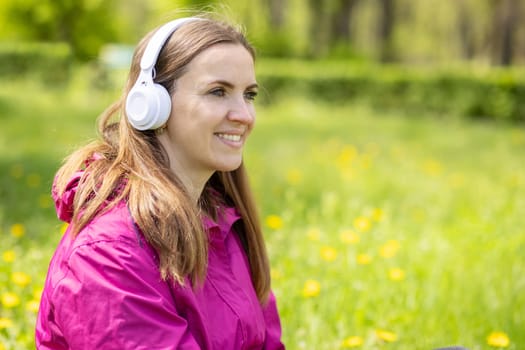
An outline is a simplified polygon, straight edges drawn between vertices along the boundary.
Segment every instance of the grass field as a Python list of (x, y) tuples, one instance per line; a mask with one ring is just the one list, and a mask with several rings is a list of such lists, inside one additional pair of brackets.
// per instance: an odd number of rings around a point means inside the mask
[[(285, 341), (289, 349), (429, 349), (460, 343), (472, 350), (503, 348), (518, 350), (525, 348), (525, 133), (524, 127), (464, 121), (450, 116), (413, 115), (409, 113), (377, 111), (366, 105), (331, 105), (294, 96), (276, 98), (273, 104), (259, 107), (257, 125), (246, 151), (246, 161), (259, 202), (272, 263), (273, 287), (279, 301)], [(56, 218), (49, 194), (52, 178), (62, 158), (72, 150), (95, 136), (94, 118), (116, 94), (90, 89), (89, 80), (80, 77), (70, 90), (44, 88), (42, 84), (27, 81), (4, 83), (0, 89), (0, 254), (0, 349), (33, 349), (33, 329), (38, 302), (48, 263), (63, 228)]]

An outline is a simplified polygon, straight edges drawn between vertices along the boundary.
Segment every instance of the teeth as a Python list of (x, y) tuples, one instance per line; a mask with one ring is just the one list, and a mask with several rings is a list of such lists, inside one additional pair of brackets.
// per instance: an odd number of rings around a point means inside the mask
[(221, 138), (226, 140), (231, 141), (237, 142), (241, 140), (241, 135), (224, 134), (220, 133), (216, 135)]

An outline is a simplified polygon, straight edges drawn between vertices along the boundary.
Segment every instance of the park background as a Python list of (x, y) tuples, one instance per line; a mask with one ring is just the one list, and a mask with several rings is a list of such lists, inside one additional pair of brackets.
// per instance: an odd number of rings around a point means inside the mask
[(458, 344), (473, 349), (525, 349), (525, 128), (525, 2), (518, 0), (233, 0), (229, 1), (51, 0), (3, 0), (0, 13), (0, 349), (34, 349), (34, 324), (47, 266), (65, 226), (57, 220), (49, 193), (54, 174), (66, 154), (96, 137), (95, 119), (111, 101), (117, 98), (124, 84), (130, 50), (145, 32), (170, 19), (193, 13), (179, 9), (210, 9), (245, 27), (247, 35), (258, 51), (256, 67), (260, 89), (257, 126), (248, 143), (245, 157), (259, 204), (271, 259), (273, 284), (282, 317), (283, 338), (289, 349), (427, 349)]

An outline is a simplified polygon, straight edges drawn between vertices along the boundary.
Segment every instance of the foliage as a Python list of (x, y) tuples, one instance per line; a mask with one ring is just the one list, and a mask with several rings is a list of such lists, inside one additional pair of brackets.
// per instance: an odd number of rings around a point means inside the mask
[(272, 91), (271, 95), (262, 95), (268, 101), (285, 97), (292, 92), (304, 94), (313, 98), (333, 102), (362, 101), (380, 109), (398, 109), (416, 115), (420, 112), (429, 112), (440, 115), (451, 115), (516, 122), (525, 122), (525, 82), (523, 69), (479, 69), (466, 65), (462, 65), (455, 68), (420, 68), (397, 65), (380, 65), (352, 64), (345, 60), (333, 61), (263, 60), (259, 64), (259, 81), (266, 91)]
[[(522, 155), (525, 148), (525, 132), (517, 125), (448, 118), (446, 123), (425, 113), (377, 111), (357, 101), (346, 103), (301, 96), (293, 91), (271, 103), (259, 106), (257, 126), (248, 143), (246, 162), (260, 206), (272, 263), (273, 288), (278, 298), (285, 339), (289, 349), (428, 349), (455, 344), (478, 350), (502, 347), (513, 350), (524, 348), (525, 267), (524, 210), (525, 169)], [(92, 89), (89, 71), (76, 71), (67, 89), (49, 89), (32, 79), (12, 82), (0, 88), (2, 128), (0, 132), (0, 235), (2, 242), (0, 253), (0, 349), (32, 349), (35, 314), (48, 262), (64, 228), (56, 218), (49, 194), (52, 179), (61, 159), (73, 149), (94, 137), (95, 117), (119, 92)], [(332, 66), (326, 66), (325, 72), (338, 71)]]
[(22, 76), (29, 76), (32, 78), (41, 80), (52, 85), (59, 83), (63, 83), (69, 79), (70, 71), (72, 60), (72, 54), (69, 46), (64, 43), (49, 43), (35, 42), (31, 43), (23, 42), (14, 42), (12, 43), (5, 43), (0, 46), (0, 77), (5, 78), (19, 78)]
[[(108, 43), (134, 44), (149, 30), (170, 19), (191, 14), (198, 10), (213, 11), (246, 27), (249, 38), (263, 55), (275, 57), (334, 57), (359, 58), (374, 61), (386, 59), (429, 64), (454, 62), (461, 60), (500, 64), (523, 63), (525, 59), (525, 37), (524, 22), (517, 19), (525, 13), (525, 6), (518, 0), (428, 0), (424, 1), (398, 0), (363, 1), (359, 0), (252, 0), (154, 0), (150, 1), (134, 0), (4, 0), (0, 9), (0, 41), (64, 41), (71, 46), (75, 57), (83, 61), (95, 59), (100, 48)], [(384, 12), (385, 4), (391, 4), (390, 11)], [(500, 61), (505, 54), (509, 62)]]
[(0, 39), (12, 41), (44, 41), (48, 42), (55, 41), (64, 42), (70, 45), (75, 56), (80, 59), (92, 59), (96, 57), (101, 46), (105, 43), (116, 39), (118, 31), (115, 25), (119, 22), (114, 19), (114, 14), (118, 13), (115, 0), (106, 1), (94, 0), (71, 1), (37, 0), (11, 1), (4, 1), (4, 7), (2, 11), (5, 31), (1, 34)]

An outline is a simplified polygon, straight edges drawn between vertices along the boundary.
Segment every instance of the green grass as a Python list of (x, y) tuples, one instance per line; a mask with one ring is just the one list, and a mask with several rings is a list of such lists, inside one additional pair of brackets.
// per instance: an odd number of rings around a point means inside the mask
[[(273, 271), (273, 286), (280, 307), (285, 341), (289, 349), (340, 349), (349, 337), (362, 342), (361, 349), (428, 349), (460, 343), (471, 349), (494, 349), (486, 341), (492, 331), (503, 331), (510, 339), (509, 349), (519, 350), (525, 347), (525, 164), (525, 132), (522, 127), (487, 123), (474, 123), (451, 117), (438, 119), (425, 115), (404, 115), (376, 110), (365, 105), (332, 105), (295, 96), (280, 97), (275, 104), (259, 107), (257, 125), (246, 150), (246, 161), (261, 209)], [(95, 136), (94, 119), (115, 95), (90, 88), (90, 81), (81, 74), (69, 90), (45, 88), (41, 83), (11, 82), (0, 89), (0, 239), (0, 297), (9, 293), (19, 296), (18, 306), (0, 305), (0, 343), (6, 349), (33, 349), (34, 311), (28, 303), (36, 298), (43, 283), (49, 259), (60, 236), (61, 223), (56, 219), (49, 196), (50, 184), (61, 159), (70, 151)], [(12, 272), (23, 272), (32, 279), (29, 283), (12, 281)], [(379, 339), (377, 330), (386, 331), (396, 339), (391, 342)], [(12, 232), (21, 229), (25, 232), (17, 238)], [(4, 253), (13, 251), (15, 256), (13, 261)], [(304, 290), (308, 280), (313, 288)]]
[[(474, 124), (452, 119), (440, 120), (417, 116), (379, 115), (368, 108), (357, 106), (329, 106), (296, 99), (262, 111), (257, 132), (253, 138), (248, 159), (256, 176), (254, 180), (265, 211), (282, 216), (284, 226), (268, 234), (273, 264), (279, 277), (273, 281), (279, 297), (288, 343), (311, 349), (335, 349), (347, 337), (355, 335), (363, 338), (367, 349), (425, 349), (459, 343), (474, 349), (488, 348), (484, 339), (494, 330), (503, 330), (511, 337), (511, 348), (519, 349), (525, 342), (523, 331), (525, 241), (523, 233), (523, 186), (525, 182), (521, 154), (525, 145), (525, 134), (522, 129), (488, 124)], [(305, 299), (300, 293), (307, 279), (317, 280), (322, 288), (318, 297)], [(373, 333), (376, 328), (389, 330), (397, 335), (398, 341), (385, 345), (378, 344)], [(381, 257), (380, 247), (392, 240), (399, 243), (399, 253), (388, 259)], [(343, 230), (352, 230), (361, 240), (356, 244), (344, 244), (339, 237)], [(321, 258), (322, 247), (330, 247), (337, 251), (336, 261), (328, 262)], [(369, 218), (372, 227), (366, 232), (360, 232), (353, 222), (358, 218)], [(403, 281), (389, 281), (388, 270), (399, 267), (405, 273)], [(360, 265), (355, 262), (359, 254), (368, 254), (372, 260), (370, 264)], [(379, 208), (383, 214), (381, 220), (373, 221), (373, 210)], [(310, 235), (315, 228), (320, 234)]]

